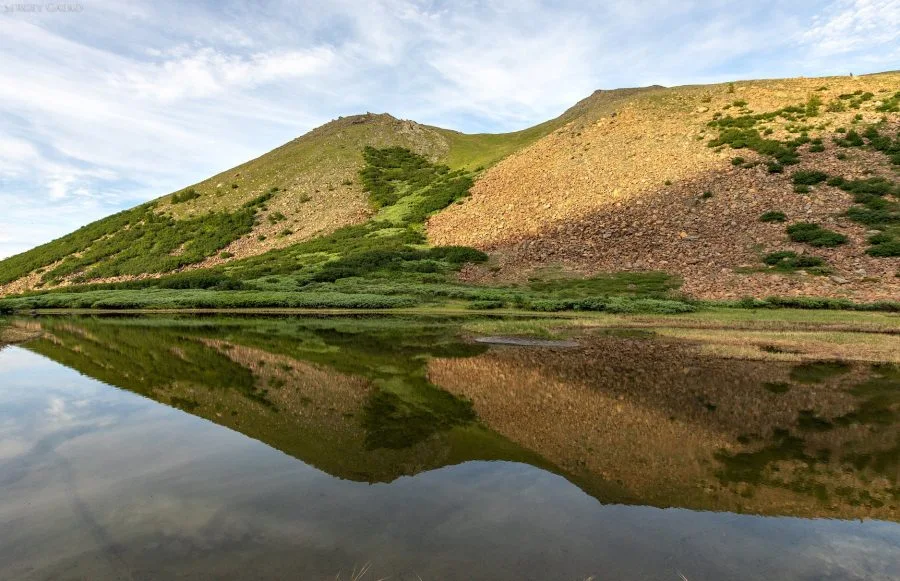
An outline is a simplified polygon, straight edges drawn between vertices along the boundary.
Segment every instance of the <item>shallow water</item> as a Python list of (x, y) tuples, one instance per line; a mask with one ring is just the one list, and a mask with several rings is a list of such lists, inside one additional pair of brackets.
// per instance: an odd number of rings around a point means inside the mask
[(366, 579), (707, 579), (900, 579), (900, 371), (893, 365), (857, 362), (799, 363), (722, 359), (702, 351), (697, 344), (640, 333), (593, 333), (568, 344), (516, 345), (478, 342), (461, 331), (462, 320), (387, 318), (60, 317), (20, 321), (43, 335), (0, 354), (0, 579), (135, 579), (190, 578), (347, 579), (367, 565)]

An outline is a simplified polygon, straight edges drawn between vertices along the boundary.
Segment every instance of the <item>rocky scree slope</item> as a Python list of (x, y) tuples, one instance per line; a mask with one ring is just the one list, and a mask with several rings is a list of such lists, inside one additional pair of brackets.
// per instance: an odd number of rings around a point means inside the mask
[[(878, 224), (860, 223), (845, 214), (854, 204), (855, 194), (824, 180), (811, 185), (793, 183), (795, 172), (822, 172), (829, 178), (864, 180), (876, 178), (900, 184), (895, 148), (900, 144), (897, 93), (900, 88), (900, 73), (889, 73), (869, 76), (758, 81), (654, 90), (633, 96), (612, 114), (579, 117), (489, 169), (473, 187), (471, 197), (429, 219), (428, 234), (431, 243), (471, 245), (493, 254), (492, 263), (463, 271), (464, 280), (487, 283), (518, 281), (547, 273), (587, 275), (610, 270), (664, 270), (684, 277), (684, 291), (692, 296), (715, 299), (775, 295), (842, 296), (859, 300), (897, 299), (900, 294), (900, 257), (867, 253), (872, 236), (896, 236), (898, 188), (879, 199), (886, 218)], [(766, 152), (714, 141), (730, 127), (728, 119), (762, 139), (791, 144), (781, 162)], [(798, 222), (816, 224), (845, 236), (847, 241), (833, 247), (816, 247), (790, 239), (785, 227)], [(772, 252), (793, 252), (802, 258), (799, 269), (765, 265), (765, 258)], [(847, 144), (846, 135), (865, 133), (870, 127), (894, 143), (878, 152), (867, 138)], [(785, 214), (782, 221), (759, 221), (766, 212)], [(823, 262), (815, 269), (801, 268), (805, 263)]]

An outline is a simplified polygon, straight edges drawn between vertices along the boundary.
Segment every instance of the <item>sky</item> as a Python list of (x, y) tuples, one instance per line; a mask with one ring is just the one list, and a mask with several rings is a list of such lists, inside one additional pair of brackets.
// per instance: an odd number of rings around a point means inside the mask
[(742, 79), (874, 73), (900, 67), (900, 0), (685, 0), (540, 1), (536, 0), (325, 0), (286, 2), (78, 1), (31, 3), (27, 0), (0, 0), (0, 259), (61, 236), (86, 223), (191, 184), (260, 155), (338, 116), (373, 111), (468, 132), (499, 132), (521, 129), (556, 116), (595, 89), (720, 82)]

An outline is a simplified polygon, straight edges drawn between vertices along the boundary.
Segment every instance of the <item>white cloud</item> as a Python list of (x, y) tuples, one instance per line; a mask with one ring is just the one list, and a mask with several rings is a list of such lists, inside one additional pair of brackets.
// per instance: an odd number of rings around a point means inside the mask
[(824, 13), (813, 18), (812, 25), (801, 37), (802, 41), (809, 44), (819, 56), (837, 55), (880, 47), (886, 48), (888, 53), (879, 56), (896, 55), (900, 38), (900, 0), (841, 0), (830, 7)]
[(184, 98), (209, 98), (230, 89), (240, 89), (251, 88), (273, 82), (281, 82), (316, 74), (334, 62), (334, 53), (328, 47), (318, 47), (303, 51), (295, 50), (252, 54), (247, 56), (226, 54), (209, 47), (195, 49), (184, 46), (174, 50), (161, 61), (137, 65), (122, 72), (113, 72), (108, 82), (116, 92), (133, 92), (139, 98), (150, 97), (168, 103)]

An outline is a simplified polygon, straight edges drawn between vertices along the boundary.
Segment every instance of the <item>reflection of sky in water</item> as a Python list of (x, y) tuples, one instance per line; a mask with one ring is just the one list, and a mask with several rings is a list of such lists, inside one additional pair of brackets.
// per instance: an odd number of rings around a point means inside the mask
[(125, 391), (109, 387), (24, 350), (11, 347), (0, 352), (0, 558), (2, 578), (206, 577), (328, 579), (370, 561), (376, 573), (401, 579), (582, 579), (592, 574), (601, 579), (699, 579), (894, 579), (899, 576), (900, 526), (888, 523), (770, 518), (625, 506), (604, 506), (559, 476), (520, 464), (472, 462), (375, 485), (338, 480), (237, 433)]

